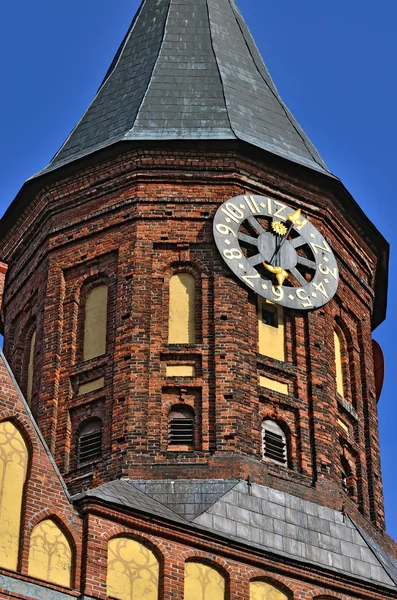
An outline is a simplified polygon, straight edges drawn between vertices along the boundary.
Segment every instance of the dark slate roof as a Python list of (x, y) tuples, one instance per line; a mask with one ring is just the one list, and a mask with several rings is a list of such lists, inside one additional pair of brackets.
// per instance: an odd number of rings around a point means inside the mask
[(239, 139), (292, 161), (324, 173), (330, 174), (315, 148), (282, 102), (252, 37), (234, 0), (143, 0), (126, 36), (97, 94), (89, 108), (44, 172), (57, 168), (117, 142), (132, 140), (218, 140)]
[(208, 509), (238, 483), (236, 479), (230, 479), (226, 480), (151, 480), (133, 481), (133, 486), (144, 492), (152, 498), (167, 506), (175, 512), (189, 520), (192, 520)]
[(104, 484), (98, 488), (75, 496), (75, 502), (84, 498), (96, 499), (163, 519), (211, 533), (261, 551), (267, 552), (327, 569), (374, 584), (397, 589), (397, 561), (393, 558), (347, 515), (282, 492), (256, 484), (247, 485), (246, 481), (224, 480), (152, 480), (142, 481), (120, 480)]

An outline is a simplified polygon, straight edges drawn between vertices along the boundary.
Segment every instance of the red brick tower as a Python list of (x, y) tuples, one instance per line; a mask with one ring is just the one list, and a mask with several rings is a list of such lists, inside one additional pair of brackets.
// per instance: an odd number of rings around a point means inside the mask
[[(396, 598), (397, 567), (381, 547), (396, 552), (385, 532), (371, 330), (385, 317), (388, 245), (338, 179), (332, 175), (279, 96), (234, 0), (202, 0), (198, 1), (144, 0), (92, 104), (48, 167), (26, 183), (1, 221), (0, 257), (8, 266), (3, 305), (5, 355), (64, 479), (83, 511), (93, 502), (128, 505), (128, 511), (147, 502), (153, 518), (160, 519), (159, 506), (180, 519), (177, 526), (186, 536), (193, 524), (242, 545), (245, 539), (266, 562), (268, 552), (318, 565), (325, 583), (339, 571), (341, 590), (350, 584), (352, 597), (383, 597), (384, 591)], [(253, 500), (267, 504), (272, 530), (255, 523)], [(233, 582), (228, 597), (248, 599), (248, 588)], [(102, 597), (106, 591), (102, 588), (86, 578), (85, 594)], [(163, 598), (181, 597), (181, 582), (174, 579), (171, 596), (162, 588)], [(325, 539), (310, 551), (309, 534), (315, 532)], [(378, 558), (366, 561), (354, 535), (359, 535), (367, 552)], [(349, 548), (332, 549), (346, 532)], [(246, 548), (234, 555), (247, 566)], [(310, 529), (310, 517), (328, 525)], [(314, 592), (305, 588), (297, 598), (312, 598)], [(258, 562), (246, 577), (260, 577)], [(384, 575), (378, 562), (391, 561)], [(249, 246), (259, 247), (259, 263)], [(156, 545), (156, 532), (150, 532), (150, 543)], [(231, 249), (238, 239), (242, 250)], [(297, 241), (307, 231), (305, 244)]]

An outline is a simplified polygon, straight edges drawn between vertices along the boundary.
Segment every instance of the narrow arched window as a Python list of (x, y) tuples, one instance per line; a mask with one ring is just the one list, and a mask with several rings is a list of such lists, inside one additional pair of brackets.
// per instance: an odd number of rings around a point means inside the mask
[(196, 343), (196, 297), (195, 280), (193, 276), (188, 273), (179, 273), (170, 277), (169, 288), (169, 316), (168, 339), (168, 344), (192, 344)]
[(263, 297), (258, 297), (258, 350), (259, 354), (282, 361), (285, 361), (285, 345), (284, 322), (284, 315), (283, 308), (266, 301)]
[(85, 421), (80, 427), (78, 431), (77, 442), (77, 460), (79, 465), (85, 463), (92, 461), (101, 457), (102, 455), (102, 421), (96, 418)]
[(260, 581), (250, 582), (250, 600), (288, 600), (287, 595), (282, 592), (269, 583)]
[(159, 563), (153, 552), (146, 546), (134, 540), (120, 537), (110, 540), (108, 546), (107, 583), (107, 595), (120, 600), (158, 600), (159, 578)]
[(35, 357), (36, 335), (36, 330), (34, 330), (31, 337), (29, 347), (29, 352), (27, 374), (27, 379), (26, 398), (29, 406), (31, 406), (32, 400), (33, 387), (34, 377), (34, 366), (35, 368), (34, 361)]
[(224, 600), (225, 596), (226, 582), (224, 576), (217, 570), (205, 564), (198, 562), (188, 561), (185, 565), (184, 596), (184, 600), (197, 600), (198, 597), (201, 600)]
[(48, 519), (38, 524), (33, 530), (31, 535), (29, 553), (28, 574), (33, 577), (59, 585), (66, 587), (71, 587), (72, 563), (72, 553), (70, 545), (66, 537), (53, 520)]
[(340, 469), (341, 483), (343, 491), (351, 496), (351, 480), (353, 473), (349, 463), (347, 459), (342, 455), (340, 458)]
[(334, 330), (334, 352), (335, 358), (336, 380), (336, 388), (338, 393), (344, 398), (346, 394), (346, 379), (344, 370), (343, 365), (342, 355), (343, 347), (343, 341), (337, 331)]
[(83, 360), (89, 360), (93, 358), (101, 356), (106, 353), (107, 329), (108, 297), (108, 285), (99, 285), (91, 290), (87, 296), (85, 304), (84, 327)]
[(0, 567), (6, 569), (14, 571), (17, 569), (20, 537), (20, 531), (24, 484), (26, 479), (28, 460), (28, 451), (22, 435), (11, 421), (0, 422), (0, 545)]
[(286, 435), (277, 423), (271, 420), (265, 420), (262, 424), (262, 453), (263, 457), (284, 465), (287, 465), (287, 444)]
[(194, 445), (194, 425), (195, 417), (193, 409), (187, 406), (175, 406), (169, 414), (168, 423), (168, 446), (187, 446), (193, 449)]

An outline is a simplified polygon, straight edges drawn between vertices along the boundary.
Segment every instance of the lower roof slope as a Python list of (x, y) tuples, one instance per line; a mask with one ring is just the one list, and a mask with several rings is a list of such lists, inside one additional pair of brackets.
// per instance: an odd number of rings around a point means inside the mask
[(229, 540), (260, 550), (337, 572), (343, 575), (393, 589), (397, 589), (397, 561), (391, 556), (352, 520), (341, 512), (318, 505), (283, 492), (260, 485), (231, 479), (227, 480), (120, 480), (104, 484), (98, 488), (90, 490), (75, 497), (76, 502), (89, 498), (127, 509), (137, 510), (183, 526), (195, 527), (202, 531), (211, 532)]
[(282, 102), (245, 22), (234, 0), (143, 0), (126, 36), (95, 98), (82, 118), (44, 172), (50, 171), (117, 142), (132, 140), (215, 140), (239, 139), (295, 162), (329, 175), (327, 168), (313, 145)]

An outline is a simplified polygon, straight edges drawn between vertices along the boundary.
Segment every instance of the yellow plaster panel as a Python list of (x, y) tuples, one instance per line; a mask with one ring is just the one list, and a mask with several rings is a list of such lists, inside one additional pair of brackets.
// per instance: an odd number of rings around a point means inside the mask
[(86, 394), (90, 392), (95, 391), (104, 387), (104, 377), (102, 377), (95, 380), (86, 383), (81, 385), (79, 388), (78, 393), (79, 396)]
[(189, 562), (185, 564), (184, 600), (224, 600), (225, 596), (225, 579), (218, 571), (204, 564), (195, 562)]
[(31, 535), (29, 552), (28, 575), (62, 586), (67, 587), (71, 587), (72, 553), (69, 543), (65, 536), (56, 524), (52, 520), (48, 519), (38, 524), (34, 529)]
[(250, 600), (288, 600), (288, 597), (283, 593), (271, 585), (265, 582), (256, 582), (250, 582)]
[(335, 356), (336, 376), (336, 380), (337, 392), (344, 398), (344, 382), (342, 361), (342, 357), (341, 342), (339, 337), (336, 331), (334, 331), (334, 342)]
[[(258, 296), (258, 350), (260, 354), (282, 361), (286, 360), (285, 359), (284, 318), (283, 308), (280, 306), (275, 306), (271, 303), (267, 302), (264, 298)], [(264, 310), (275, 311), (276, 326), (269, 325), (263, 322), (262, 316)]]
[(193, 276), (187, 273), (180, 273), (171, 277), (169, 284), (169, 323), (168, 344), (192, 344), (196, 343), (196, 320), (195, 315), (196, 309), (195, 286), (195, 280)]
[(107, 595), (121, 600), (158, 600), (159, 574), (159, 565), (155, 556), (148, 548), (134, 540), (123, 538), (116, 538), (109, 541), (108, 549), (107, 594)]
[(166, 370), (166, 377), (195, 377), (195, 369), (194, 365), (167, 365)]
[(0, 567), (11, 570), (16, 570), (18, 562), (19, 539), (23, 492), (23, 488), (26, 476), (28, 459), (28, 452), (23, 437), (13, 423), (7, 421), (0, 424)]
[(259, 379), (260, 386), (283, 394), (288, 395), (289, 391), (288, 384), (283, 383), (266, 377), (264, 376), (260, 376)]
[(34, 356), (36, 340), (36, 329), (33, 333), (30, 344), (29, 359), (28, 367), (27, 390), (27, 401), (30, 407), (31, 406), (32, 392), (33, 388), (34, 372)]
[(347, 424), (343, 421), (340, 419), (338, 419), (338, 423), (340, 427), (348, 433), (349, 433), (349, 428)]
[(88, 295), (86, 300), (85, 311), (84, 336), (84, 344), (83, 355), (85, 361), (102, 355), (106, 353), (107, 321), (108, 285), (101, 285), (94, 288)]

